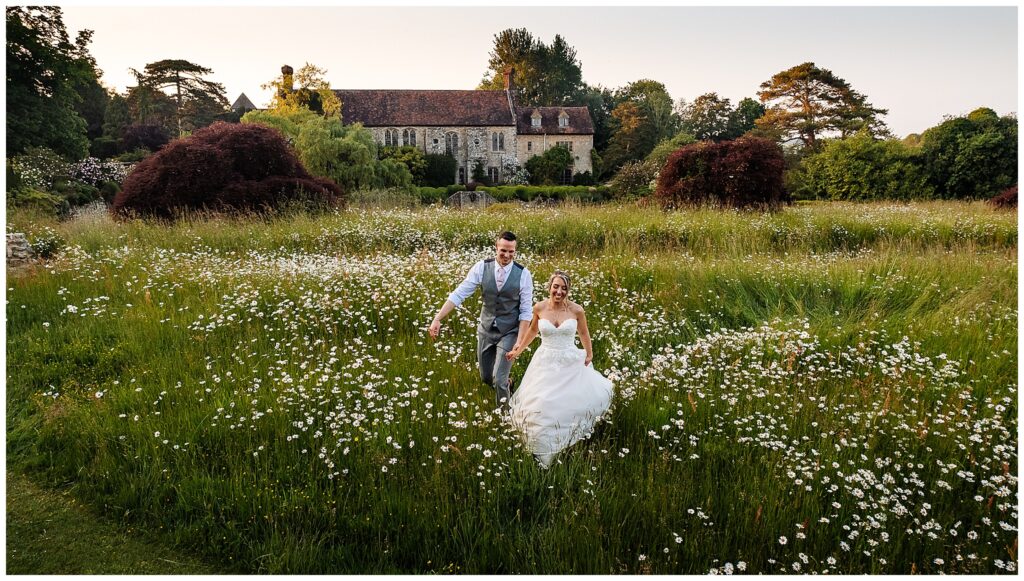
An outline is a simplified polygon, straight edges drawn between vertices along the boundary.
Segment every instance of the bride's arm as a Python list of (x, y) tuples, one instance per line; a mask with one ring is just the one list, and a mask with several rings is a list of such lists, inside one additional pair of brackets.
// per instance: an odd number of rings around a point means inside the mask
[(586, 352), (585, 365), (589, 366), (593, 358), (593, 350), (586, 317), (585, 312), (582, 306), (577, 305), (578, 310), (577, 315), (577, 327), (581, 342)]
[(539, 333), (539, 317), (541, 310), (539, 302), (533, 309), (533, 316), (525, 334), (520, 337), (512, 350), (506, 353), (506, 359), (512, 360), (519, 355), (529, 346)]

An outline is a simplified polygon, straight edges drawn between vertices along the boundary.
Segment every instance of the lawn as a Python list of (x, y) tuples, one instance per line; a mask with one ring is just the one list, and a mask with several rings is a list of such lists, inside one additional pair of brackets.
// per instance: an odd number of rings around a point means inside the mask
[[(41, 263), (7, 271), (7, 468), (45, 487), (73, 487), (75, 498), (94, 512), (225, 569), (265, 573), (988, 573), (1017, 571), (1017, 217), (977, 203), (932, 202), (917, 204), (806, 204), (771, 214), (700, 210), (671, 213), (628, 206), (529, 208), (500, 204), (476, 213), (439, 209), (351, 210), (330, 215), (228, 218), (202, 215), (170, 225), (115, 221), (92, 212), (60, 224), (22, 213), (9, 216), (8, 231), (20, 231), (52, 257)], [(476, 296), (449, 317), (437, 342), (425, 334), (431, 318), (473, 263), (493, 251), (493, 238), (505, 228), (520, 236), (518, 260), (534, 272), (538, 287), (556, 267), (574, 275), (573, 298), (587, 309), (598, 368), (617, 386), (612, 412), (590, 440), (571, 447), (549, 471), (541, 470), (492, 408), (494, 393), (480, 385), (475, 362)], [(531, 351), (513, 367), (513, 378), (523, 376)]]

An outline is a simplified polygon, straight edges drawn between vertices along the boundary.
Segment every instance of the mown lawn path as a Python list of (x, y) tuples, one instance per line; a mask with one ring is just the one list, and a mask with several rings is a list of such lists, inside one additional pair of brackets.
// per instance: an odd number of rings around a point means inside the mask
[(70, 493), (41, 488), (23, 475), (7, 471), (7, 574), (218, 574), (217, 569), (192, 557), (184, 556), (130, 528), (124, 529), (102, 520), (83, 506)]

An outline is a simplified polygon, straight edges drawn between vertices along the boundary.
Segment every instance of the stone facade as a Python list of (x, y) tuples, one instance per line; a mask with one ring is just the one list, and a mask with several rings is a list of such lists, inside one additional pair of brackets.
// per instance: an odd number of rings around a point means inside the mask
[(573, 174), (592, 170), (590, 151), (593, 147), (593, 123), (586, 107), (517, 107), (511, 69), (505, 73), (505, 91), (461, 90), (334, 90), (342, 104), (342, 117), (345, 123), (360, 123), (371, 131), (379, 146), (413, 145), (412, 136), (415, 132), (415, 146), (426, 154), (452, 153), (458, 167), (453, 183), (464, 183), (471, 180), (474, 167), (479, 161), (491, 182), (504, 183), (510, 176), (506, 174), (532, 157), (560, 143), (570, 144), (574, 159)]
[[(393, 126), (391, 127), (368, 127), (378, 145), (383, 146), (395, 143), (397, 137), (397, 145), (409, 145), (405, 138), (408, 132), (415, 131), (415, 147), (425, 154), (444, 154), (449, 152), (450, 143), (454, 145), (451, 152), (457, 163), (457, 172), (453, 179), (453, 183), (464, 183), (471, 180), (473, 168), (477, 161), (481, 162), (485, 174), (497, 176), (500, 181), (506, 179), (502, 174), (503, 158), (518, 155), (515, 127), (504, 126), (467, 127), (463, 126)], [(392, 132), (390, 139), (387, 132)]]
[(517, 145), (517, 157), (523, 164), (533, 156), (542, 154), (549, 149), (560, 144), (567, 144), (574, 157), (573, 173), (593, 172), (591, 153), (593, 146), (593, 135), (562, 135), (533, 134), (518, 136)]

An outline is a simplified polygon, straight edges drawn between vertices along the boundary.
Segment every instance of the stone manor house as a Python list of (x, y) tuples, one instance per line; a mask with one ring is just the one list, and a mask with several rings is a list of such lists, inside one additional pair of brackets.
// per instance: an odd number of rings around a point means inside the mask
[(335, 90), (342, 103), (342, 118), (345, 124), (358, 122), (370, 130), (380, 146), (414, 146), (425, 153), (450, 154), (457, 160), (456, 183), (464, 183), (471, 179), (474, 166), (479, 161), (493, 184), (502, 182), (509, 177), (503, 174), (516, 165), (522, 165), (531, 157), (559, 145), (569, 148), (575, 162), (566, 178), (574, 173), (593, 172), (591, 160), (594, 132), (593, 123), (586, 107), (520, 107), (515, 101), (513, 86), (513, 69), (505, 72), (505, 90)]

